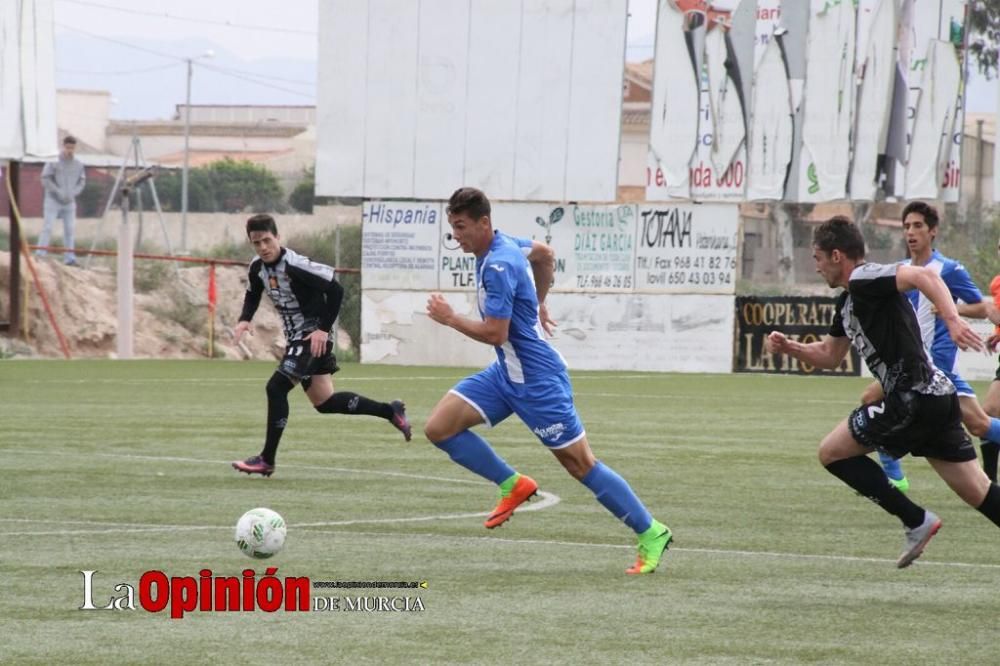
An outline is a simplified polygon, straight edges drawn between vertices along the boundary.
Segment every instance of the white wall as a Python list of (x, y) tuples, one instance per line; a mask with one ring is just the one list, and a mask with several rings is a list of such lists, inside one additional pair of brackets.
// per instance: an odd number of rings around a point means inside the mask
[(111, 103), (110, 92), (104, 91), (59, 89), (57, 93), (56, 105), (57, 109), (57, 124), (59, 128), (66, 130), (82, 141), (102, 152), (106, 151), (106, 135)]

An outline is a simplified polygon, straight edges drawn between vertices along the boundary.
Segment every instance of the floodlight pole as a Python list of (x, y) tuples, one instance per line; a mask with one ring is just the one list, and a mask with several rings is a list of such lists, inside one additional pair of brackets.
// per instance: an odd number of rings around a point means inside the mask
[(188, 254), (187, 221), (189, 190), (188, 183), (189, 173), (191, 88), (193, 72), (193, 61), (198, 58), (214, 58), (214, 51), (210, 49), (195, 57), (185, 58), (186, 66), (186, 90), (184, 120), (184, 143), (181, 188), (181, 254)]

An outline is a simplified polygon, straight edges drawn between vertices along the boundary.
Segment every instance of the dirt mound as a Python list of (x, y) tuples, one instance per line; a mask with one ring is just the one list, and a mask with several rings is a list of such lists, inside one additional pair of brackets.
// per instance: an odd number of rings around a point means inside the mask
[[(208, 267), (180, 267), (178, 271), (171, 265), (136, 261), (134, 355), (138, 358), (205, 358), (208, 354)], [(67, 267), (52, 258), (35, 262), (37, 273), (58, 325), (66, 339), (72, 358), (107, 358), (117, 356), (117, 285), (113, 268), (95, 265), (90, 268)], [(245, 336), (238, 349), (233, 343), (230, 331), (238, 319), (246, 286), (246, 268), (221, 266), (216, 269), (218, 303), (215, 321), (215, 357), (272, 359), (280, 357), (284, 344), (280, 321), (268, 299), (264, 298), (254, 320), (255, 336)], [(23, 340), (6, 339), (0, 333), (0, 351), (20, 356), (61, 357), (62, 351), (26, 264), (22, 258), (21, 267), (22, 282), (30, 282), (26, 301), (22, 287), (22, 325), (27, 322), (27, 334)], [(9, 253), (0, 252), (0, 316), (5, 318), (9, 308)]]

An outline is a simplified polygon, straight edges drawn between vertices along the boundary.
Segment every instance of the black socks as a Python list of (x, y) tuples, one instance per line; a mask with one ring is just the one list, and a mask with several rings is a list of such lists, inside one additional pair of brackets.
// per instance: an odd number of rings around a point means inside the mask
[(288, 394), (294, 386), (292, 382), (285, 375), (275, 372), (267, 383), (266, 388), (268, 403), (266, 433), (265, 445), (261, 455), (266, 463), (273, 465), (277, 448), (286, 425), (289, 412)]
[(983, 439), (980, 445), (983, 469), (992, 482), (997, 483), (998, 461), (998, 457), (1000, 457), (1000, 444), (995, 442)]
[(994, 481), (991, 485), (984, 500), (977, 510), (989, 519), (1000, 528), (1000, 488)]
[(858, 456), (829, 463), (826, 469), (860, 494), (876, 503), (889, 513), (898, 517), (908, 529), (920, 526), (924, 519), (924, 509), (914, 503), (891, 484), (878, 463), (866, 456)]
[(336, 392), (328, 400), (316, 407), (317, 411), (324, 413), (356, 414), (377, 416), (389, 420), (393, 417), (393, 412), (390, 404), (375, 401), (351, 392)]

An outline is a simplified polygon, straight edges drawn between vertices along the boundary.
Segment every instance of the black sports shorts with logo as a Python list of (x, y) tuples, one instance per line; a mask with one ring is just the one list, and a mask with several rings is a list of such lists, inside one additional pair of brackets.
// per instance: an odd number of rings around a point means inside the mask
[(910, 391), (895, 391), (886, 396), (885, 401), (863, 405), (852, 412), (848, 421), (850, 432), (859, 443), (898, 458), (902, 457), (908, 453), (914, 456), (927, 457), (953, 462), (962, 462), (977, 459), (976, 450), (962, 425), (960, 404), (956, 394), (938, 395), (928, 395)]
[(305, 390), (309, 388), (311, 377), (315, 375), (333, 374), (339, 370), (333, 350), (333, 345), (332, 341), (327, 340), (325, 353), (319, 357), (312, 357), (309, 340), (298, 340), (289, 343), (286, 348), (284, 356), (278, 367), (278, 371), (290, 379), (293, 383), (301, 381)]

